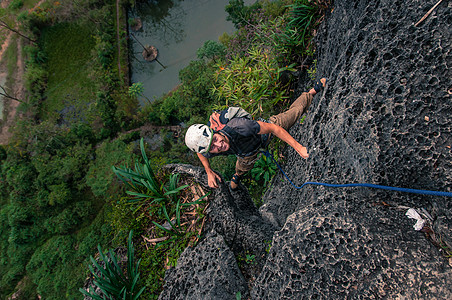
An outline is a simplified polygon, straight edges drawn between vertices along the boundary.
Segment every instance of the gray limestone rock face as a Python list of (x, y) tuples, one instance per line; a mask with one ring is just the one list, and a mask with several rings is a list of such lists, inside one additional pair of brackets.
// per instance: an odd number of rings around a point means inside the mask
[[(250, 299), (452, 299), (452, 269), (440, 245), (452, 245), (452, 200), (447, 197), (423, 195), (359, 187), (335, 188), (309, 185), (299, 191), (279, 174), (263, 200), (264, 205), (257, 211), (244, 187), (233, 193), (223, 184), (213, 192), (206, 228), (217, 233), (183, 255), (179, 260), (176, 269), (168, 272), (163, 299), (186, 299), (190, 294), (204, 299), (234, 299), (236, 290), (244, 285), (230, 255), (226, 264), (220, 264), (211, 240), (222, 240), (235, 255), (245, 250), (257, 256), (257, 267), (251, 277), (246, 277)], [(452, 192), (452, 123), (451, 45), (452, 1), (443, 1), (420, 25), (414, 26), (438, 1), (343, 0), (334, 1), (318, 31), (316, 38), (317, 78), (328, 77), (328, 83), (324, 90), (315, 96), (304, 122), (291, 128), (290, 134), (308, 149), (310, 157), (305, 161), (289, 146), (286, 152), (284, 170), (297, 186), (309, 181), (341, 184), (348, 183), (367, 183), (424, 190)], [(429, 226), (434, 232), (435, 242), (430, 234), (414, 230), (414, 221), (405, 215), (408, 208), (423, 209), (432, 216)], [(308, 90), (314, 83), (301, 73), (295, 94)], [(187, 172), (206, 185), (206, 176), (202, 169), (186, 167)], [(210, 286), (207, 290), (201, 285), (208, 277)], [(272, 244), (268, 254), (266, 250), (270, 239)], [(219, 252), (226, 254), (226, 245)]]
[(405, 217), (406, 209), (398, 209), (394, 207), (382, 207), (378, 205), (378, 198), (366, 197), (354, 197), (347, 193), (338, 193), (326, 192), (326, 196), (319, 196), (316, 202), (290, 215), (282, 229), (275, 233), (272, 246), (265, 265), (252, 290), (252, 299), (372, 299), (376, 298), (399, 299), (438, 299), (451, 294), (450, 282), (451, 276), (448, 261), (439, 254), (437, 248), (425, 239), (424, 234), (413, 229), (413, 221)]
[[(228, 246), (236, 256), (244, 256), (247, 254), (254, 257), (253, 264), (249, 266), (245, 265), (247, 273), (246, 275), (248, 280), (255, 278), (258, 274), (260, 267), (265, 261), (266, 253), (266, 249), (271, 241), (276, 228), (270, 223), (263, 218), (255, 206), (245, 187), (241, 186), (235, 191), (231, 191), (228, 183), (222, 180), (217, 189), (211, 189), (212, 196), (210, 197), (209, 206), (206, 212), (208, 218), (205, 227), (205, 232), (214, 231), (221, 235)], [(195, 167), (188, 165), (176, 164), (166, 166), (170, 171), (195, 177), (204, 188), (208, 189), (206, 173), (199, 167)]]
[(235, 299), (238, 292), (245, 296), (249, 294), (246, 282), (238, 267), (235, 257), (233, 253), (226, 244), (222, 236), (211, 230), (207, 235), (205, 239), (194, 248), (187, 248), (180, 257), (176, 267), (166, 272), (165, 277), (165, 286), (163, 292), (160, 294), (159, 299), (169, 299), (173, 300), (178, 299)]
[[(452, 113), (451, 70), (451, 38), (452, 4), (445, 0), (419, 26), (413, 26), (437, 1), (384, 1), (335, 1), (334, 10), (328, 15), (318, 32), (317, 41), (318, 77), (328, 77), (329, 81), (323, 92), (315, 97), (304, 123), (293, 127), (289, 133), (309, 149), (309, 160), (301, 160), (292, 149), (288, 149), (288, 160), (284, 167), (289, 177), (299, 185), (307, 181), (334, 183), (370, 183), (396, 187), (452, 192), (451, 117)], [(273, 245), (264, 267), (252, 291), (252, 299), (285, 299), (314, 298), (329, 299), (358, 298), (443, 299), (452, 298), (452, 271), (444, 252), (425, 234), (413, 229), (414, 221), (405, 215), (408, 208), (425, 209), (433, 218), (431, 226), (441, 241), (450, 245), (452, 228), (452, 200), (446, 197), (421, 195), (364, 188), (333, 188), (309, 186), (297, 191), (287, 181), (275, 180), (276, 186), (267, 193), (260, 213), (281, 229), (274, 236)], [(309, 83), (300, 82), (299, 91), (306, 90)]]

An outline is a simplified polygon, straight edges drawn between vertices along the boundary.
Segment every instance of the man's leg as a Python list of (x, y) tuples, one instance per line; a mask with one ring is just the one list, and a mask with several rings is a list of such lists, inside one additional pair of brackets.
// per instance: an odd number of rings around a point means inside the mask
[(289, 109), (284, 112), (277, 115), (272, 116), (269, 118), (269, 122), (273, 123), (280, 126), (286, 130), (289, 130), (295, 123), (307, 110), (311, 104), (313, 96), (311, 93), (305, 92), (297, 98), (295, 102), (291, 105)]
[(231, 180), (231, 187), (233, 190), (237, 189), (240, 178), (243, 175), (248, 171), (252, 169), (257, 159), (258, 155), (258, 153), (254, 154), (255, 155), (244, 157), (237, 157), (236, 166), (236, 172)]
[(315, 95), (326, 85), (327, 79), (323, 78), (316, 83), (315, 87), (311, 89), (307, 92), (302, 93), (294, 102), (289, 108), (288, 110), (284, 112), (269, 118), (269, 122), (273, 123), (282, 127), (288, 131), (307, 110), (311, 104), (314, 95)]
[(258, 153), (255, 154), (250, 156), (244, 157), (237, 157), (236, 166), (236, 174), (240, 176), (244, 175), (246, 172), (252, 169), (257, 159), (258, 155)]

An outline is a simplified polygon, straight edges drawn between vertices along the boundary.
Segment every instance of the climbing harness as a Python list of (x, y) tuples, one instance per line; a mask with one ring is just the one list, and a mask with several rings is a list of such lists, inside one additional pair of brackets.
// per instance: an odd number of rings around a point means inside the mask
[(381, 189), (395, 191), (410, 193), (418, 194), (439, 196), (452, 197), (452, 192), (435, 191), (427, 190), (422, 190), (406, 188), (394, 187), (374, 184), (364, 183), (339, 184), (333, 184), (317, 182), (306, 182), (300, 186), (296, 186), (290, 179), (286, 174), (281, 167), (274, 158), (273, 155), (266, 150), (261, 151), (265, 156), (272, 159), (282, 173), (288, 180), (291, 184), (293, 186), (297, 189), (301, 189), (307, 185), (317, 185), (329, 187), (365, 187)]

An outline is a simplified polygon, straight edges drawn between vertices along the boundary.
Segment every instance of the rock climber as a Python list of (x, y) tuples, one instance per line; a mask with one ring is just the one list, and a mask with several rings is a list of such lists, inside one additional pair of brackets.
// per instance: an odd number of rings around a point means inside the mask
[[(299, 143), (287, 132), (295, 123), (307, 110), (312, 102), (313, 96), (320, 92), (326, 84), (327, 78), (322, 78), (315, 83), (314, 87), (307, 92), (302, 93), (285, 112), (270, 117), (268, 122), (264, 121), (254, 120), (239, 113), (237, 117), (230, 118), (229, 114), (233, 111), (242, 110), (239, 108), (232, 108), (224, 111), (220, 118), (226, 120), (227, 124), (219, 127), (212, 126), (212, 116), (208, 125), (200, 124), (195, 124), (189, 127), (185, 136), (185, 143), (192, 151), (196, 152), (207, 174), (209, 187), (214, 188), (218, 188), (218, 184), (217, 180), (221, 182), (221, 177), (212, 170), (209, 162), (209, 158), (219, 155), (236, 155), (237, 157), (235, 172), (231, 180), (231, 189), (236, 190), (238, 186), (240, 179), (246, 172), (252, 169), (257, 159), (260, 149), (267, 146), (272, 135), (276, 136), (291, 146), (299, 155), (305, 159), (309, 157), (307, 149)], [(215, 130), (210, 127), (212, 127), (220, 130)]]

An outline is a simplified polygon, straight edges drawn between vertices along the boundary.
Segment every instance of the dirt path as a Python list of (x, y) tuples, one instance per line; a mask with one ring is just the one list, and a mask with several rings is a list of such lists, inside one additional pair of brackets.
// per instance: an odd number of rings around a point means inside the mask
[[(5, 109), (3, 110), (8, 113), (3, 116), (5, 121), (0, 131), (0, 145), (6, 145), (12, 135), (10, 128), (14, 125), (15, 119), (17, 112), (17, 108), (20, 102), (15, 100), (9, 99), (4, 99), (4, 105)], [(13, 96), (19, 99), (23, 99), (25, 94), (23, 81), (24, 73), (23, 61), (22, 52), (22, 40), (18, 39), (17, 50), (18, 57), (17, 66), (14, 78), (15, 78), (14, 83)], [(4, 73), (5, 77), (7, 75)]]
[[(0, 62), (2, 61), (3, 55), (9, 44), (12, 36), (12, 32), (6, 29), (2, 28), (0, 28), (0, 34), (5, 34), (7, 35), (6, 39), (2, 44), (0, 51)], [(5, 8), (6, 8), (10, 1), (7, 0), (5, 1), (0, 2), (0, 7), (4, 9)]]
[[(4, 53), (9, 45), (11, 41), (12, 35), (13, 33), (10, 31), (8, 31), (6, 39), (3, 43), (0, 50), (0, 61), (2, 61), (2, 60)], [(2, 29), (0, 32), (3, 34), (6, 30), (7, 31), (6, 29)]]
[[(0, 98), (0, 101), (3, 101), (3, 111), (7, 113), (3, 117), (3, 123), (0, 129), (0, 145), (4, 145), (8, 144), (10, 137), (11, 139), (12, 134), (10, 130), (14, 125), (17, 112), (17, 108), (20, 102), (10, 99)], [(23, 77), (24, 79), (24, 58), (22, 57), (23, 39), (17, 38), (17, 63), (16, 70), (13, 75), (14, 80), (14, 85), (12, 93), (13, 96), (19, 99), (24, 99), (25, 91)], [(3, 56), (6, 50), (10, 45), (13, 32), (9, 31), (8, 35), (0, 50), (0, 82), (6, 81), (7, 74), (6, 63), (3, 59)], [(41, 0), (33, 7), (28, 11), (31, 12), (41, 5), (41, 4), (47, 0)], [(1, 4), (2, 8), (6, 8), (10, 1), (2, 1)]]

